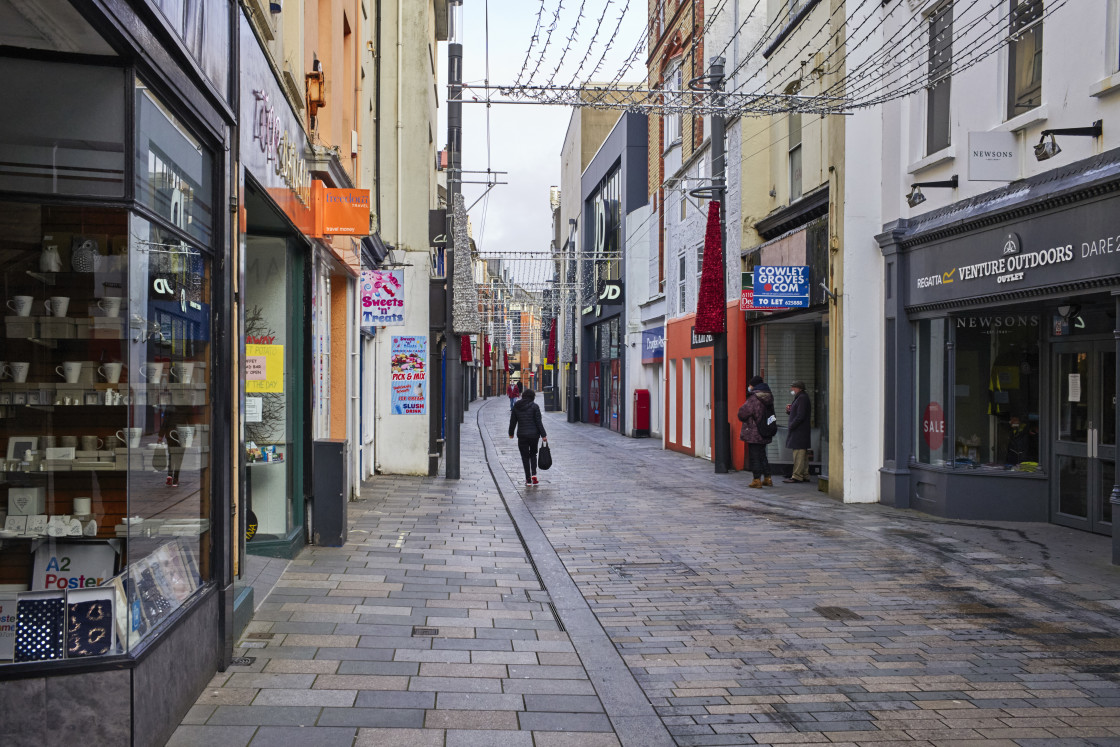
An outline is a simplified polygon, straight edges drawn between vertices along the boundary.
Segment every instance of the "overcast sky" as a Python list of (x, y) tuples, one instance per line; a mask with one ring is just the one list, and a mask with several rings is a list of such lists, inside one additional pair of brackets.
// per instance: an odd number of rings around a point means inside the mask
[[(488, 254), (549, 250), (551, 223), (549, 188), (560, 183), (560, 150), (573, 109), (560, 106), (494, 104), (490, 109), (489, 165), (487, 157), (487, 107), (483, 104), (464, 103), (463, 169), (507, 171), (500, 179), (510, 184), (497, 186), (470, 213), (479, 250)], [(623, 81), (642, 81), (646, 56), (644, 43), (646, 0), (544, 0), (538, 41), (534, 44), (522, 83), (537, 69), (531, 84), (545, 85), (560, 65), (552, 84), (569, 85), (581, 63), (587, 61), (576, 82), (611, 80), (638, 45), (641, 49)], [(464, 0), (464, 81), (481, 84), (486, 77), (486, 21), (489, 14), (489, 78), (492, 86), (514, 84), (524, 65), (543, 0)], [(440, 148), (446, 144), (446, 45), (441, 45), (440, 74)], [(543, 280), (543, 262), (519, 263), (518, 274), (522, 280)], [(612, 37), (621, 17), (622, 24), (598, 72), (590, 79), (588, 75), (603, 55), (605, 42)], [(463, 192), (468, 207), (483, 193), (484, 186), (464, 185)], [(543, 59), (537, 68), (559, 2), (563, 6)], [(582, 5), (584, 16), (568, 52), (560, 63)], [(463, 99), (484, 98), (482, 91), (466, 92)], [(484, 181), (486, 175), (468, 174), (464, 179)], [(587, 51), (597, 28), (599, 32), (589, 55)]]

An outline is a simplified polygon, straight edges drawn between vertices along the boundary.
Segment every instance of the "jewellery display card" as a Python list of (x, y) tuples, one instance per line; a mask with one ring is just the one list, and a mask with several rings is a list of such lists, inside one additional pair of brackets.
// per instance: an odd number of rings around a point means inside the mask
[(63, 641), (65, 610), (64, 595), (51, 592), (31, 592), (18, 595), (16, 608), (17, 620), (17, 627), (14, 657), (15, 662), (50, 660), (63, 659)]
[(33, 515), (27, 517), (27, 521), (26, 534), (34, 536), (46, 535), (50, 516), (44, 515)]
[(113, 587), (107, 587), (67, 592), (66, 654), (68, 658), (78, 658), (104, 655), (115, 652), (117, 648), (116, 644)]

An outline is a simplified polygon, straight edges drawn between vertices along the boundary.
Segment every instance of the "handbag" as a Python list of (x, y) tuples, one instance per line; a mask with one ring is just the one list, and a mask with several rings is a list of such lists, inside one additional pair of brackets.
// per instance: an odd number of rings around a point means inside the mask
[(537, 461), (538, 463), (538, 467), (542, 470), (549, 470), (553, 462), (550, 449), (547, 443), (540, 448)]

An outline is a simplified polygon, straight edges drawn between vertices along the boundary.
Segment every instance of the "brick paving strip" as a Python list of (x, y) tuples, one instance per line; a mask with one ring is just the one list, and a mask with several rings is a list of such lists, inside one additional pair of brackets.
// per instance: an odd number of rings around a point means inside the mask
[[(289, 565), (268, 597), (260, 604), (234, 655), (253, 659), (215, 677), (169, 741), (174, 747), (306, 746), (371, 747), (375, 745), (462, 747), (489, 745), (523, 747), (607, 747), (674, 744), (620, 656), (577, 592), (542, 535), (529, 531), (538, 565), (549, 584), (547, 592), (488, 470), (479, 434), (470, 420), (463, 430), (462, 479), (381, 476), (364, 487), (361, 500), (350, 505), (350, 541), (342, 548), (308, 547)], [(566, 632), (553, 615), (553, 601), (573, 625)]]
[[(545, 416), (556, 462), (539, 487), (518, 489), (533, 521), (524, 521), (516, 500), (506, 496), (520, 528), (539, 527), (679, 745), (819, 744), (1034, 745), (1120, 745), (1120, 572), (1108, 564), (1108, 539), (1045, 525), (955, 522), (874, 504), (845, 506), (801, 486), (749, 491), (742, 475), (715, 476), (710, 462), (661, 450), (657, 442), (624, 438), (603, 429), (567, 424), (562, 414)], [(519, 457), (505, 437), (505, 408), (482, 407), (478, 418), (493, 435), (491, 461), (520, 483)], [(1052, 560), (1046, 542), (1091, 547), (1074, 569)]]

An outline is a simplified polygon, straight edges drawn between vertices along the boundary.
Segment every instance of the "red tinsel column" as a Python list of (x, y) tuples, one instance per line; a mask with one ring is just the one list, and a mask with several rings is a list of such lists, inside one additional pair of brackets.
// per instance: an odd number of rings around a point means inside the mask
[(491, 346), (488, 338), (484, 335), (484, 342), (483, 359), (484, 367), (488, 370), (491, 366)]
[(553, 318), (551, 322), (547, 352), (547, 359), (550, 364), (557, 364), (557, 319)]
[(463, 334), (461, 337), (461, 361), (465, 363), (473, 362), (473, 358), (471, 340), (469, 334)]
[(703, 263), (695, 322), (695, 332), (703, 334), (725, 333), (726, 329), (726, 309), (725, 272), (719, 220), (720, 201), (710, 201), (709, 206)]

